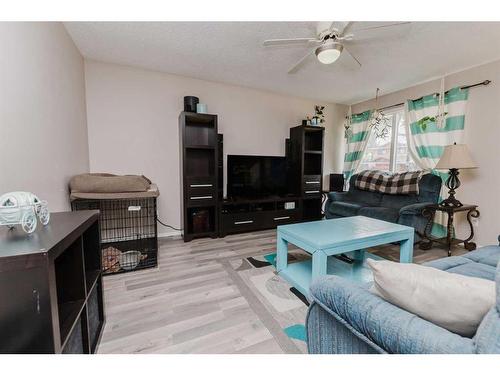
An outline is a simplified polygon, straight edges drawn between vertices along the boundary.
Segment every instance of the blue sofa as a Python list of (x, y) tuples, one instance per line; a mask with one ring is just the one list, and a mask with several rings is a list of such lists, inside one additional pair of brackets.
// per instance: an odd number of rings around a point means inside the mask
[(431, 174), (427, 174), (421, 177), (419, 185), (419, 195), (394, 195), (368, 191), (359, 189), (355, 187), (355, 181), (358, 175), (354, 175), (350, 178), (349, 191), (345, 192), (329, 192), (325, 207), (325, 215), (327, 219), (353, 216), (360, 215), (413, 227), (415, 228), (415, 242), (419, 241), (424, 232), (427, 220), (422, 214), (422, 210), (428, 205), (437, 203), (439, 198), (442, 182), (438, 176)]
[(306, 320), (307, 340), (309, 353), (322, 354), (349, 354), (386, 353), (413, 354), (466, 353), (471, 354), (500, 353), (500, 246), (487, 246), (462, 256), (449, 257), (426, 263), (425, 265), (450, 272), (492, 280), (496, 280), (496, 303), (486, 315), (473, 338), (463, 337), (438, 326), (387, 302), (369, 291), (369, 284), (357, 284), (335, 276), (329, 276), (318, 279), (311, 286), (312, 303), (309, 308)]

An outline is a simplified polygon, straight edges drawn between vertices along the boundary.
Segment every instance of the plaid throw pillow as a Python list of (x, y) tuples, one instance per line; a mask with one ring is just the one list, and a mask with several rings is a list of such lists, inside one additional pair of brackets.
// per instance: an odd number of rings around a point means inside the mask
[(422, 175), (423, 171), (408, 172), (391, 174), (389, 173), (377, 170), (367, 170), (359, 173), (356, 178), (355, 185), (358, 189), (384, 193), (387, 194), (402, 194), (406, 195), (413, 194), (419, 194), (419, 182)]

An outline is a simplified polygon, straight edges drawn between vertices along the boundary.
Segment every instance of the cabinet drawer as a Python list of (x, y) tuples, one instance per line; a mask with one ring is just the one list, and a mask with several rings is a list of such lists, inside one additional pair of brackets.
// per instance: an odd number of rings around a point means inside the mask
[(273, 212), (268, 219), (268, 223), (269, 227), (273, 227), (278, 225), (282, 225), (291, 223), (296, 222), (298, 217), (297, 210), (284, 210), (286, 211), (281, 211)]
[(223, 215), (222, 220), (223, 231), (227, 233), (235, 233), (241, 231), (245, 231), (252, 230), (264, 227), (266, 224), (265, 216), (266, 217), (265, 213), (258, 213), (255, 212), (251, 213), (227, 214)]
[(308, 184), (321, 183), (321, 175), (304, 175), (303, 179), (304, 183), (304, 184)]
[(199, 185), (194, 185), (194, 187), (188, 186), (188, 193), (187, 195), (189, 200), (194, 200), (191, 198), (198, 199), (202, 199), (199, 197), (210, 197), (210, 199), (214, 198), (215, 194), (215, 189), (212, 184), (212, 186), (208, 186), (210, 184), (206, 184), (207, 186), (201, 186), (201, 184)]
[(215, 193), (211, 193), (213, 194), (201, 195), (196, 195), (188, 196), (188, 200), (187, 204), (192, 207), (193, 206), (205, 205), (210, 204), (215, 204), (215, 201), (216, 197)]
[(303, 179), (302, 192), (303, 196), (306, 197), (314, 197), (321, 196), (322, 185), (321, 180), (321, 175), (305, 175)]
[(188, 191), (200, 191), (204, 189), (206, 190), (209, 189), (214, 189), (215, 187), (216, 186), (212, 183), (206, 182), (204, 183), (189, 183), (187, 187), (188, 189)]
[(321, 195), (321, 187), (319, 184), (318, 186), (312, 187), (308, 187), (303, 190), (304, 197), (316, 197)]
[(187, 183), (186, 190), (187, 188), (187, 198), (188, 204), (192, 205), (199, 203), (203, 203), (203, 204), (215, 201), (216, 195), (215, 183), (214, 183), (213, 179), (207, 178), (197, 178), (195, 179), (190, 179)]
[(187, 187), (187, 189), (196, 188), (201, 188), (205, 187), (206, 188), (215, 187), (216, 182), (214, 177), (187, 177), (185, 183)]
[(305, 181), (303, 185), (303, 189), (304, 193), (308, 191), (315, 191), (319, 193), (321, 190), (321, 182), (319, 181)]

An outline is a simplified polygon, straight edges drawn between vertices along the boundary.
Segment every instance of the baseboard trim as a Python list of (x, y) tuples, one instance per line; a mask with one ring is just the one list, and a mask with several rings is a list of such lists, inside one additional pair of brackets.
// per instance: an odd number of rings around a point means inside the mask
[(158, 238), (165, 238), (178, 239), (182, 238), (183, 232), (181, 231), (175, 230), (170, 231), (161, 233), (158, 233)]

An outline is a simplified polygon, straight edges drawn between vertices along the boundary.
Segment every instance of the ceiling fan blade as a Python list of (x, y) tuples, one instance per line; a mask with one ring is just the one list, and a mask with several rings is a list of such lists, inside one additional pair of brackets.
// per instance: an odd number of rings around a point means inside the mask
[(321, 42), (321, 41), (315, 38), (292, 38), (290, 39), (273, 39), (265, 40), (263, 43), (264, 46), (286, 45), (293, 45), (302, 44), (306, 45), (313, 42)]
[(357, 66), (357, 68), (360, 68), (362, 65), (358, 59), (344, 46), (343, 51), (346, 51), (349, 56), (356, 62)]
[(337, 21), (332, 21), (329, 28), (328, 29), (328, 33), (336, 32), (340, 33), (344, 28), (346, 23)]
[(361, 31), (364, 31), (378, 29), (397, 26), (413, 23), (408, 21), (409, 22), (399, 22), (388, 24), (376, 26), (374, 26), (353, 30), (353, 32), (357, 33)]
[(332, 21), (328, 29), (328, 34), (334, 33), (339, 36), (342, 36), (347, 33), (354, 23), (353, 21), (348, 22), (336, 21)]
[(297, 72), (303, 65), (310, 56), (315, 52), (316, 48), (313, 48), (292, 67), (288, 70), (288, 74), (293, 74)]
[(355, 22), (351, 21), (346, 23), (342, 30), (340, 30), (338, 36), (341, 37), (342, 37), (349, 33), (349, 32), (353, 26)]

